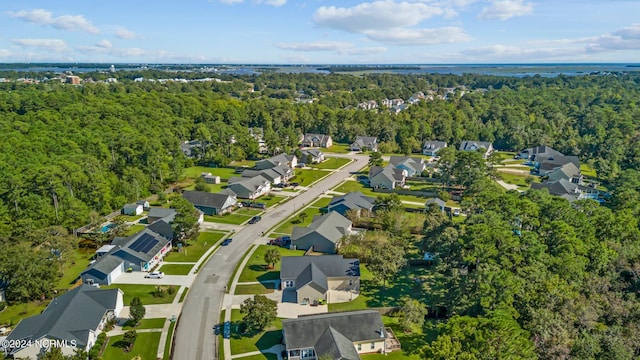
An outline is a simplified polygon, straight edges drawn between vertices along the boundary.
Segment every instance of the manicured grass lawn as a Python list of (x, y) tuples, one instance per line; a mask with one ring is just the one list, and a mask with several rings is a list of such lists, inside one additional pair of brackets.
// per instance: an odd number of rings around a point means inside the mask
[(243, 295), (262, 294), (266, 294), (274, 292), (275, 283), (271, 282), (256, 284), (241, 284), (236, 286), (234, 295)]
[(337, 158), (326, 158), (322, 163), (309, 165), (313, 168), (322, 169), (338, 169), (343, 166), (351, 162), (351, 159), (345, 158), (339, 158), (335, 157)]
[(235, 176), (241, 176), (235, 173), (235, 167), (221, 167), (217, 168), (201, 166), (195, 166), (184, 169), (183, 175), (187, 178), (196, 178), (200, 177), (203, 172), (210, 173), (214, 176), (218, 176), (222, 179), (228, 179)]
[(111, 337), (105, 350), (102, 356), (103, 359), (114, 360), (129, 360), (139, 355), (144, 360), (156, 360), (159, 341), (160, 341), (161, 332), (153, 332), (151, 333), (138, 333), (133, 349), (129, 352), (125, 353), (122, 347), (118, 346), (118, 342), (122, 340), (123, 335), (119, 335)]
[(378, 194), (373, 191), (370, 187), (367, 187), (363, 184), (357, 181), (346, 181), (341, 184), (332, 190), (337, 192), (348, 193), (350, 192), (359, 191), (365, 195), (372, 196), (377, 196)]
[[(286, 234), (291, 234), (292, 230), (294, 226), (299, 226), (304, 227), (308, 225), (312, 222), (314, 216), (320, 214), (319, 208), (306, 208), (301, 212), (291, 217), (284, 223), (274, 230), (274, 232)], [(302, 220), (299, 215), (303, 213), (307, 214), (303, 222), (298, 221)]]
[(326, 171), (322, 170), (306, 169), (296, 169), (296, 176), (289, 182), (296, 182), (303, 186), (308, 186), (314, 182), (319, 180), (331, 174), (331, 172)]
[(268, 269), (264, 261), (264, 256), (268, 248), (277, 248), (280, 252), (281, 256), (299, 256), (305, 253), (303, 250), (293, 250), (266, 245), (260, 245), (251, 256), (241, 274), (239, 278), (239, 282), (252, 282), (268, 280), (279, 280), (280, 262), (277, 262), (274, 269)]
[(208, 222), (212, 222), (239, 225), (250, 219), (252, 217), (250, 215), (246, 215), (235, 213), (227, 213), (220, 216), (214, 216), (204, 215), (204, 221)]
[(520, 175), (512, 173), (502, 172), (498, 172), (498, 176), (506, 183), (520, 186), (527, 187), (529, 186), (526, 182), (525, 180), (527, 177), (532, 175)]
[(199, 236), (195, 242), (191, 242), (188, 246), (182, 248), (180, 252), (176, 251), (178, 247), (174, 247), (170, 254), (167, 255), (164, 260), (170, 262), (196, 262), (208, 249), (225, 236), (225, 233), (211, 232), (200, 232)]
[[(129, 305), (134, 297), (139, 297), (143, 305), (162, 304), (167, 304), (172, 302), (175, 297), (179, 287), (174, 285), (175, 292), (171, 295), (167, 294), (163, 297), (154, 297), (153, 292), (158, 285), (119, 284), (113, 284), (108, 286), (102, 286), (102, 288), (120, 288), (124, 293), (123, 301), (125, 305)], [(150, 281), (150, 284), (154, 279), (144, 279)]]
[(402, 350), (393, 352), (386, 354), (372, 354), (362, 355), (360, 358), (369, 360), (398, 359), (413, 359), (417, 360), (421, 359), (420, 352), (422, 346), (427, 343), (434, 340), (437, 335), (436, 324), (435, 322), (427, 320), (423, 328), (418, 331), (410, 333), (406, 333), (401, 329), (399, 323), (401, 318), (397, 317), (382, 316), (385, 327), (390, 327), (397, 338), (400, 342)]
[(322, 208), (328, 206), (332, 199), (331, 197), (325, 197), (321, 198), (309, 206), (313, 207)]
[(244, 208), (240, 208), (234, 211), (234, 214), (238, 214), (242, 215), (253, 216), (258, 215), (264, 211), (264, 210), (259, 209), (255, 208), (243, 207)]
[(262, 197), (256, 200), (256, 202), (258, 202), (265, 203), (267, 207), (268, 208), (272, 207), (277, 204), (283, 200), (287, 198), (288, 197), (283, 196), (271, 195), (267, 195), (269, 196)]
[[(212, 193), (216, 193), (227, 187), (227, 183), (221, 183), (219, 184), (206, 184), (208, 192)], [(193, 183), (183, 188), (183, 190), (195, 190), (195, 182), (193, 182)]]
[(265, 350), (273, 346), (281, 343), (282, 339), (282, 324), (281, 319), (277, 319), (268, 327), (264, 331), (257, 334), (241, 334), (244, 327), (242, 320), (244, 316), (238, 309), (233, 309), (231, 315), (231, 337), (230, 342), (232, 354), (237, 354)]
[(136, 225), (132, 225), (127, 228), (124, 234), (124, 236), (130, 236), (135, 234), (139, 232), (145, 228), (145, 226), (140, 224), (134, 224)]
[(597, 175), (596, 171), (592, 167), (585, 163), (581, 163), (580, 166), (580, 170), (581, 172), (584, 176), (592, 178), (597, 179)]
[(63, 276), (61, 276), (58, 282), (57, 288), (62, 289), (66, 289), (70, 287), (75, 281), (79, 276), (82, 271), (85, 270), (90, 263), (90, 258), (92, 258), (95, 253), (95, 249), (85, 248), (78, 248), (75, 253), (72, 261), (68, 263), (63, 266), (64, 272)]
[(34, 301), (26, 303), (11, 305), (7, 305), (5, 309), (0, 312), (0, 325), (16, 325), (21, 319), (36, 315), (41, 313), (45, 308), (49, 302), (49, 301), (42, 302), (38, 301)]
[(191, 264), (165, 264), (159, 269), (167, 275), (188, 275), (190, 271), (193, 267), (195, 265)]
[(278, 358), (276, 354), (270, 353), (263, 353), (261, 354), (244, 357), (243, 357), (240, 359), (247, 360), (277, 360)]
[(508, 152), (500, 151), (496, 151), (495, 153), (500, 162), (505, 160), (512, 159), (517, 154), (514, 152)]
[(350, 144), (342, 144), (334, 143), (331, 147), (321, 150), (326, 153), (337, 153), (344, 154), (349, 153), (351, 152), (350, 148)]
[(170, 352), (172, 344), (173, 338), (173, 334), (176, 322), (172, 322), (169, 326), (168, 332), (167, 339), (165, 343), (165, 347), (163, 356), (163, 360), (170, 360)]
[(159, 329), (163, 328), (166, 318), (153, 318), (151, 319), (142, 319), (137, 327), (134, 328), (131, 323), (133, 321), (129, 320), (123, 326), (123, 330), (137, 329), (135, 330), (144, 329)]
[(133, 222), (139, 220), (137, 219), (141, 219), (144, 215), (120, 215), (115, 218), (126, 222)]

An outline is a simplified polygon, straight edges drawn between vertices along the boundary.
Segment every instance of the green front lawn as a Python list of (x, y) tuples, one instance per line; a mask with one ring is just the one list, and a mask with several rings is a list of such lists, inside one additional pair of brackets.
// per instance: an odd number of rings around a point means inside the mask
[[(127, 284), (113, 284), (108, 286), (102, 286), (102, 288), (118, 288), (124, 292), (123, 301), (125, 305), (129, 305), (134, 297), (139, 297), (143, 305), (162, 304), (168, 304), (172, 302), (180, 286), (173, 286), (174, 290), (174, 293), (170, 295), (165, 291), (165, 297), (156, 297), (152, 294), (158, 285), (149, 285)], [(152, 283), (154, 279), (145, 279)], [(159, 285), (165, 287), (169, 286)]]
[[(274, 232), (279, 233), (287, 234), (291, 234), (292, 230), (294, 226), (307, 227), (312, 221), (314, 216), (320, 214), (319, 208), (311, 208), (309, 207), (295, 215), (291, 217), (284, 223), (275, 229)], [(302, 219), (299, 215), (303, 213), (307, 216)]]
[(7, 305), (4, 310), (0, 312), (0, 326), (5, 325), (15, 325), (24, 318), (30, 317), (41, 313), (46, 307), (48, 305), (49, 301), (42, 302), (38, 301), (33, 301), (31, 302), (11, 305)]
[(163, 272), (167, 275), (188, 275), (194, 265), (192, 264), (164, 264), (159, 270)]
[(231, 354), (239, 354), (256, 351), (262, 351), (281, 343), (282, 339), (282, 324), (281, 319), (277, 319), (264, 331), (257, 334), (243, 334), (244, 326), (242, 322), (244, 315), (237, 309), (233, 309), (231, 315), (231, 337), (230, 341), (231, 349)]
[(530, 185), (526, 183), (526, 178), (529, 176), (534, 177), (530, 175), (522, 175), (506, 172), (498, 172), (498, 177), (502, 179), (505, 183), (511, 184), (523, 187), (527, 187)]
[(235, 213), (227, 213), (223, 215), (216, 215), (212, 216), (206, 215), (204, 217), (204, 221), (208, 222), (212, 222), (230, 224), (239, 225), (249, 220), (251, 217), (250, 215), (246, 215)]
[(358, 191), (366, 195), (376, 197), (378, 194), (374, 192), (372, 188), (366, 186), (358, 181), (354, 181), (348, 180), (339, 185), (335, 188), (333, 190), (337, 192), (346, 193)]
[(183, 247), (178, 253), (178, 248), (174, 247), (172, 251), (164, 258), (165, 261), (170, 262), (197, 262), (204, 253), (217, 242), (225, 236), (225, 233), (213, 232), (200, 232), (200, 233), (196, 241), (193, 241), (185, 247)]
[(111, 337), (105, 350), (102, 356), (103, 359), (114, 360), (129, 360), (139, 355), (142, 360), (156, 360), (157, 356), (157, 352), (161, 334), (160, 332), (152, 332), (150, 333), (138, 333), (133, 349), (129, 352), (124, 352), (123, 348), (119, 343), (122, 339), (124, 335), (119, 335)]
[(143, 329), (163, 329), (166, 318), (152, 318), (150, 319), (142, 319), (137, 327), (133, 327), (132, 321), (128, 320), (123, 326), (123, 330), (127, 330), (134, 329), (138, 330)]
[(330, 147), (322, 150), (323, 152), (328, 153), (337, 153), (344, 154), (349, 153), (351, 152), (350, 148), (350, 144), (341, 144), (335, 143)]
[(261, 214), (264, 210), (258, 209), (257, 208), (243, 207), (244, 208), (239, 208), (234, 211), (234, 214), (238, 214), (242, 215), (253, 216)]
[(230, 177), (239, 176), (241, 175), (235, 173), (235, 167), (219, 167), (217, 168), (201, 166), (195, 166), (184, 169), (183, 175), (187, 178), (191, 178), (195, 179), (200, 177), (202, 173), (210, 173), (214, 176), (218, 176), (222, 179), (228, 180)]
[(267, 207), (268, 208), (272, 207), (279, 203), (288, 197), (284, 196), (279, 196), (271, 194), (270, 195), (262, 197), (256, 200), (256, 202), (265, 203)]
[(264, 256), (268, 248), (277, 248), (280, 252), (281, 256), (299, 256), (305, 253), (303, 250), (292, 250), (274, 246), (266, 245), (260, 245), (253, 253), (243, 269), (239, 278), (239, 282), (252, 282), (268, 280), (279, 280), (280, 262), (277, 262), (274, 269), (268, 269), (264, 261)]
[(300, 186), (308, 186), (313, 183), (331, 174), (331, 172), (322, 170), (308, 169), (296, 169), (296, 174), (294, 178), (290, 179), (290, 182), (296, 182), (300, 184)]
[(321, 198), (309, 206), (313, 207), (322, 208), (328, 206), (332, 199), (331, 197), (325, 197)]
[(279, 357), (275, 354), (271, 353), (261, 353), (263, 354), (254, 355), (243, 357), (240, 359), (247, 360), (277, 360), (278, 358)]
[(309, 165), (310, 167), (320, 169), (332, 169), (330, 170), (338, 169), (347, 164), (351, 162), (353, 160), (346, 158), (332, 158), (330, 157), (325, 159), (322, 163)]
[(146, 225), (136, 224), (128, 227), (124, 233), (124, 235), (125, 237), (133, 235), (143, 230), (144, 230), (145, 226)]
[(274, 293), (275, 283), (273, 282), (265, 282), (267, 283), (253, 284), (240, 284), (236, 286), (234, 294), (237, 295), (242, 295), (265, 294)]

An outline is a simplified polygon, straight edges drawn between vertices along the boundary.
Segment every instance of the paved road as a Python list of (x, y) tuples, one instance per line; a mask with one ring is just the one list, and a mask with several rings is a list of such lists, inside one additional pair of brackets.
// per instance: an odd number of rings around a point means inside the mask
[(219, 320), (219, 312), (221, 308), (224, 290), (232, 274), (235, 267), (240, 261), (248, 246), (256, 240), (265, 231), (288, 217), (296, 210), (316, 200), (323, 192), (336, 186), (352, 173), (357, 171), (367, 165), (368, 155), (332, 154), (328, 156), (345, 157), (355, 160), (314, 185), (306, 191), (284, 204), (266, 211), (259, 223), (246, 226), (233, 235), (233, 241), (230, 245), (220, 248), (211, 258), (199, 272), (188, 293), (175, 335), (174, 359), (191, 359), (196, 360), (217, 359), (216, 339), (213, 334), (213, 327)]

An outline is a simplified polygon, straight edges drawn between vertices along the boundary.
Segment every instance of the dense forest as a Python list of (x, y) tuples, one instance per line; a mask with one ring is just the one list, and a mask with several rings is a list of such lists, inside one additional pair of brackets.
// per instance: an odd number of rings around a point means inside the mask
[[(425, 224), (424, 247), (440, 254), (438, 287), (445, 289), (439, 304), (429, 304), (449, 317), (434, 343), (425, 349), (425, 357), (441, 359), (545, 358), (624, 359), (640, 356), (639, 326), (640, 318), (640, 250), (637, 218), (640, 213), (640, 108), (640, 74), (622, 74), (518, 78), (472, 75), (339, 75), (267, 73), (253, 76), (225, 75), (220, 82), (133, 82), (133, 78), (170, 78), (176, 75), (152, 71), (85, 74), (97, 80), (111, 75), (119, 78), (118, 84), (86, 83), (79, 87), (45, 81), (38, 84), (0, 83), (0, 246), (7, 250), (0, 257), (0, 285), (18, 270), (27, 271), (38, 262), (19, 261), (17, 254), (34, 251), (33, 259), (47, 259), (46, 244), (62, 239), (71, 242), (70, 231), (143, 196), (159, 193), (181, 177), (184, 168), (196, 162), (224, 166), (235, 160), (259, 157), (257, 141), (248, 133), (248, 127), (262, 127), (268, 147), (290, 151), (295, 148), (302, 132), (330, 133), (336, 142), (349, 143), (358, 135), (378, 136), (383, 152), (418, 153), (425, 140), (444, 140), (455, 147), (463, 140), (492, 141), (497, 149), (513, 151), (543, 143), (592, 165), (614, 196), (604, 207), (592, 202), (569, 203), (541, 192), (503, 193), (486, 186), (464, 199), (463, 206), (473, 214), (460, 224), (434, 213)], [(389, 98), (409, 99), (414, 93), (432, 91), (443, 94), (446, 88), (457, 88), (451, 97), (419, 102), (395, 115), (384, 108), (364, 111), (356, 108), (359, 102)], [(179, 148), (185, 140), (198, 140), (209, 145), (197, 160), (186, 158)], [(41, 288), (39, 284), (27, 285), (12, 297), (22, 300), (48, 295), (51, 288)], [(300, 103), (295, 100), (300, 94), (316, 99), (313, 103)], [(39, 268), (30, 272), (49, 278), (51, 273)]]

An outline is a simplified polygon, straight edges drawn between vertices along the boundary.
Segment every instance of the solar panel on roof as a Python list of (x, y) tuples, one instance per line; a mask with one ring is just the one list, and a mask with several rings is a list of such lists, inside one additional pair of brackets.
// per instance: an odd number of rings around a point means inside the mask
[(158, 242), (154, 237), (148, 234), (143, 234), (142, 236), (132, 243), (129, 247), (131, 250), (139, 252), (143, 252), (143, 253), (148, 251), (155, 246)]
[(154, 238), (152, 238), (149, 242), (145, 244), (145, 245), (141, 250), (141, 252), (146, 253), (150, 250), (155, 246), (157, 245), (159, 241)]

